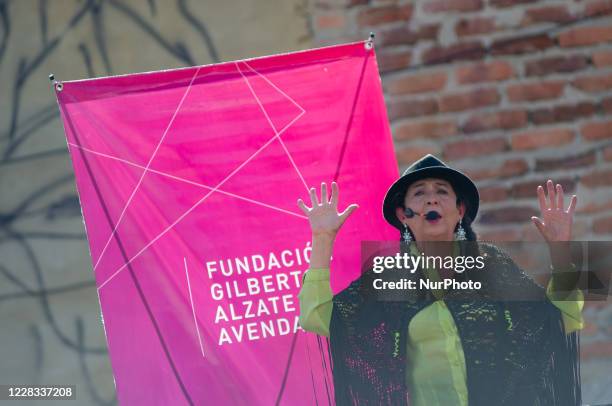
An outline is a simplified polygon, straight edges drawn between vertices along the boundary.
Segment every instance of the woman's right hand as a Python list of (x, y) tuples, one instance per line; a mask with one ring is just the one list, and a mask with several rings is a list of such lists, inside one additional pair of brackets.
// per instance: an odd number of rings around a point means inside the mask
[(313, 237), (325, 236), (334, 238), (342, 225), (354, 210), (358, 208), (358, 204), (351, 204), (341, 213), (338, 212), (338, 200), (339, 192), (337, 182), (332, 182), (331, 187), (332, 191), (331, 195), (331, 199), (328, 200), (328, 194), (326, 182), (321, 184), (321, 202), (318, 201), (315, 188), (311, 188), (309, 192), (312, 205), (312, 207), (307, 207), (301, 199), (298, 199), (298, 205), (309, 219)]

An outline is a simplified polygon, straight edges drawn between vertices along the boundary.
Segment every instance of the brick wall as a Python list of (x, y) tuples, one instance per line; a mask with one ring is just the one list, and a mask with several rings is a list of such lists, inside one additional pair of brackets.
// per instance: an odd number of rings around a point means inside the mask
[[(502, 240), (541, 240), (529, 218), (538, 214), (536, 187), (550, 177), (579, 198), (575, 223), (575, 239), (612, 241), (612, 0), (574, 1), (478, 0), (369, 1), (365, 0), (310, 0), (311, 23), (316, 42), (321, 45), (366, 39), (370, 30), (376, 33), (375, 44), (400, 170), (425, 153), (433, 153), (474, 178), (481, 192), (482, 204), (475, 228), (481, 239)], [(606, 304), (586, 303), (588, 325), (583, 334), (583, 357), (590, 367), (583, 370), (588, 400), (612, 401), (612, 379), (588, 376), (604, 358), (607, 376), (612, 369), (612, 309)]]
[(612, 232), (612, 115), (612, 1), (432, 0), (417, 1), (311, 0), (313, 34), (320, 45), (365, 39), (370, 31), (376, 32), (376, 48), (400, 170), (424, 154), (433, 153), (472, 176), (482, 192), (482, 209), (476, 227), (482, 239), (539, 239), (528, 218), (537, 212), (536, 186), (550, 177), (563, 185), (568, 192), (578, 194), (579, 200), (575, 234), (580, 239), (611, 239)]

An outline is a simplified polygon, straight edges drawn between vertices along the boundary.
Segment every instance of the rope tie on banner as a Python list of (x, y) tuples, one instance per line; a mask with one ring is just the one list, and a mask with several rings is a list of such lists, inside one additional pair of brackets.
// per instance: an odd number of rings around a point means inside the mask
[(370, 50), (373, 48), (375, 35), (374, 32), (370, 32), (369, 37), (365, 42), (365, 44), (364, 45), (366, 50)]
[(63, 83), (54, 79), (56, 78), (52, 72), (50, 75), (49, 73), (49, 79), (53, 84), (54, 87), (57, 92), (61, 92), (63, 89)]

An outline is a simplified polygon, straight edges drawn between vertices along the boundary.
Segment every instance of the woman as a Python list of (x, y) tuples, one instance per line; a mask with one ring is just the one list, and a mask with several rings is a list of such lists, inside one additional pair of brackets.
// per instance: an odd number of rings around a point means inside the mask
[[(475, 243), (476, 237), (470, 226), (478, 211), (479, 195), (474, 183), (465, 175), (451, 168), (433, 156), (427, 155), (412, 165), (389, 189), (383, 202), (383, 213), (386, 220), (400, 231), (402, 240), (412, 255), (481, 255), (487, 260), (485, 269), (476, 273), (466, 272), (459, 274), (451, 269), (425, 269), (417, 271), (420, 277), (435, 280), (455, 279), (481, 281), (483, 287), (478, 292), (433, 290), (417, 292), (405, 301), (376, 301), (372, 286), (372, 272), (368, 271), (334, 297), (329, 286), (330, 259), (336, 234), (357, 205), (352, 205), (338, 214), (338, 186), (332, 182), (331, 200), (327, 200), (327, 186), (322, 184), (320, 203), (313, 188), (310, 192), (312, 207), (308, 207), (299, 199), (298, 204), (309, 219), (312, 231), (312, 257), (299, 297), (301, 310), (300, 323), (304, 329), (330, 337), (336, 404), (485, 405), (574, 405), (580, 403), (579, 372), (577, 365), (577, 330), (582, 328), (582, 293), (573, 289), (577, 273), (569, 255), (572, 221), (577, 199), (573, 195), (566, 211), (562, 187), (547, 181), (548, 198), (540, 185), (537, 190), (542, 216), (531, 218), (549, 245), (554, 276), (545, 291), (523, 274), (507, 255), (492, 245)], [(500, 299), (508, 291), (518, 292), (531, 300), (511, 301)], [(564, 300), (558, 300), (557, 291), (565, 291)]]

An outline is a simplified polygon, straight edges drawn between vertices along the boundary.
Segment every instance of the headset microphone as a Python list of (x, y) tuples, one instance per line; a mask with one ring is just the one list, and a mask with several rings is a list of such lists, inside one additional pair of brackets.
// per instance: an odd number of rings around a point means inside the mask
[[(435, 220), (441, 217), (438, 212), (434, 211), (430, 211), (423, 217), (428, 220)], [(424, 216), (420, 213), (418, 213), (414, 211), (410, 208), (406, 208), (404, 213), (408, 218), (412, 218), (416, 215), (420, 216)]]
[(425, 216), (426, 219), (429, 220), (435, 220), (441, 217), (438, 212), (434, 211), (429, 211)]

